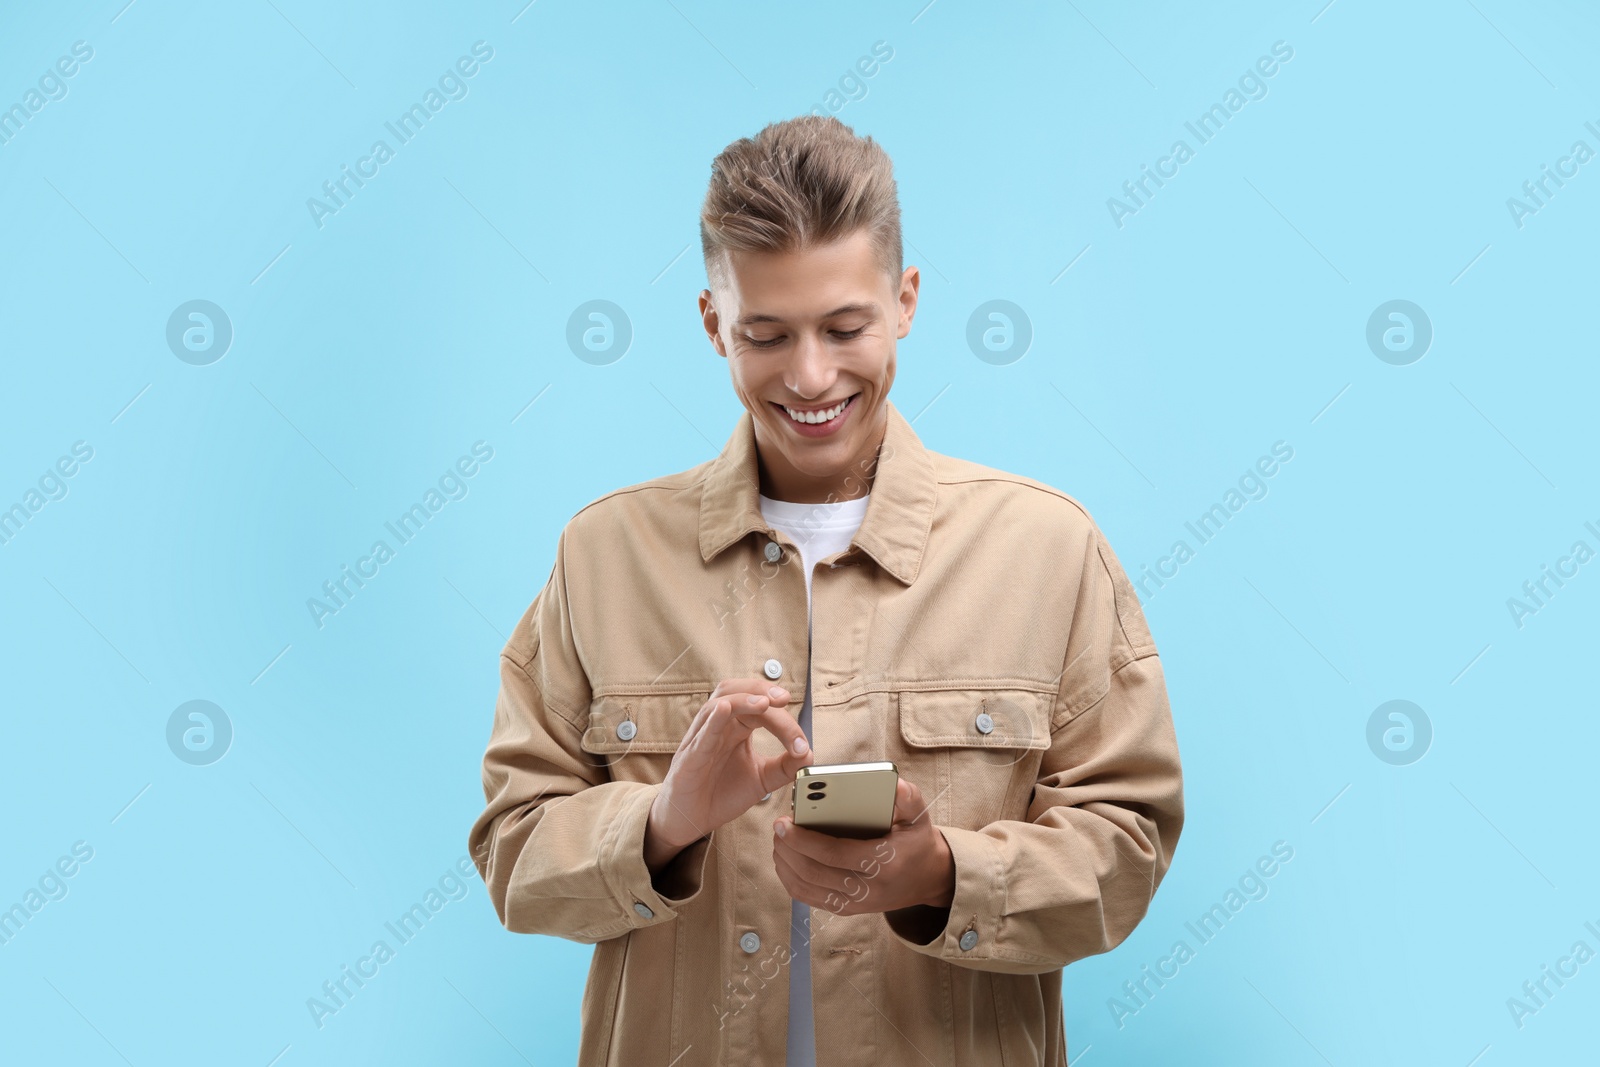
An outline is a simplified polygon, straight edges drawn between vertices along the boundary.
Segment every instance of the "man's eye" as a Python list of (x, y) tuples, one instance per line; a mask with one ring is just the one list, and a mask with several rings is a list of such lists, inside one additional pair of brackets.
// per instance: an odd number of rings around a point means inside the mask
[(866, 327), (864, 325), (851, 331), (834, 331), (836, 337), (845, 340), (853, 339), (860, 335)]
[(762, 348), (769, 348), (774, 346), (782, 341), (782, 336), (766, 340), (759, 340), (752, 337), (746, 336), (745, 341), (753, 347)]

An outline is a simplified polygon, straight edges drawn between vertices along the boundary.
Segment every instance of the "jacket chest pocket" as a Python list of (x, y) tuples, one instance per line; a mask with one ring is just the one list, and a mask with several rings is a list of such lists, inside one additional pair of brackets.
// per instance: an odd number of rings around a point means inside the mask
[(598, 758), (595, 762), (609, 765), (613, 780), (659, 783), (664, 780), (671, 761), (696, 713), (709, 697), (709, 691), (689, 693), (600, 695), (591, 701), (588, 726), (580, 739), (580, 749)]
[(975, 830), (999, 819), (1024, 819), (1043, 753), (1050, 745), (1049, 720), (1053, 694), (1014, 689), (907, 690), (896, 693), (898, 751), (893, 757), (902, 775), (919, 786), (937, 824)]

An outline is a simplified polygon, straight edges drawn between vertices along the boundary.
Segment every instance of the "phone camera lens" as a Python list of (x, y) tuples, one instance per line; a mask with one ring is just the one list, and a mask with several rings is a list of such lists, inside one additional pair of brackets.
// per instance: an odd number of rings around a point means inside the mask
[(818, 792), (812, 792), (807, 794), (807, 799), (812, 800), (817, 800), (824, 799), (825, 794)]

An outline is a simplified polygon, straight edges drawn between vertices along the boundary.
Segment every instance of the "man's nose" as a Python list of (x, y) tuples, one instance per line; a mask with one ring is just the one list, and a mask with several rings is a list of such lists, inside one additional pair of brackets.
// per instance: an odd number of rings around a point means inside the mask
[(800, 338), (795, 346), (793, 362), (785, 375), (785, 385), (798, 396), (808, 401), (823, 396), (831, 387), (837, 376), (837, 369), (827, 345), (812, 334)]

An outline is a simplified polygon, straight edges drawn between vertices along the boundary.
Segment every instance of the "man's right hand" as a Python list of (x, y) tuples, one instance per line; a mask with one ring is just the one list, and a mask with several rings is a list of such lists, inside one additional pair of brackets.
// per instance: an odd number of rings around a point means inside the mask
[[(649, 814), (643, 847), (647, 866), (654, 874), (688, 845), (745, 812), (771, 792), (792, 783), (797, 770), (814, 762), (814, 756), (797, 721), (786, 710), (790, 699), (787, 691), (759, 678), (722, 681), (694, 717), (681, 741)], [(757, 728), (765, 729), (782, 741), (784, 753), (766, 758), (755, 753), (751, 740)]]

